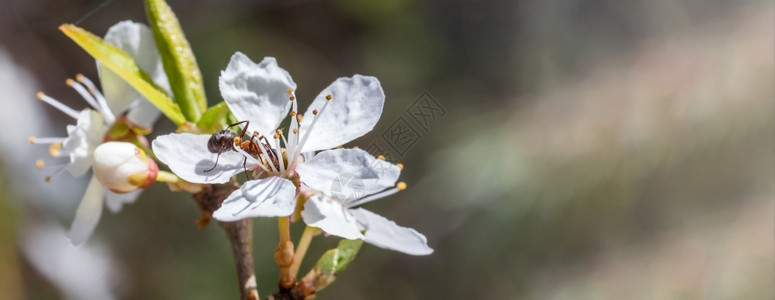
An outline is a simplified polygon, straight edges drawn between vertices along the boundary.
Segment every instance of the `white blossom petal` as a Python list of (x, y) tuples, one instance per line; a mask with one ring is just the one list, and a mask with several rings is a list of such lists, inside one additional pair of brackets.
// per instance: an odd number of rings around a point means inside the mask
[(388, 162), (377, 159), (364, 150), (358, 149), (334, 149), (321, 152), (308, 161), (296, 167), (296, 171), (299, 175), (302, 182), (314, 189), (347, 201), (361, 198), (394, 186), (400, 174), (400, 168)]
[(236, 52), (232, 57), (226, 69), (222, 71), (219, 80), (219, 86), (221, 94), (236, 119), (240, 121), (246, 120), (250, 122), (249, 127), (249, 132), (257, 131), (263, 134), (272, 134), (288, 113), (291, 106), (290, 96), (287, 92), (288, 89), (295, 90), (296, 86), (288, 72), (277, 65), (276, 59), (267, 57), (257, 64), (241, 52)]
[[(132, 57), (140, 68), (151, 76), (153, 82), (169, 94), (170, 90), (169, 84), (152, 32), (146, 25), (129, 21), (123, 21), (114, 25), (108, 30), (104, 40), (122, 50)], [(117, 115), (123, 113), (133, 102), (148, 102), (142, 95), (112, 71), (98, 63), (98, 68), (103, 92), (110, 110)]]
[(340, 203), (323, 196), (316, 195), (311, 197), (305, 202), (303, 210), (301, 214), (305, 223), (309, 226), (317, 227), (329, 234), (348, 239), (363, 239), (364, 237), (359, 230), (356, 218)]
[(264, 179), (252, 180), (245, 182), (240, 188), (232, 193), (213, 214), (214, 218), (220, 221), (229, 222), (251, 217), (267, 217), (288, 216), (293, 213), (296, 203), (295, 192), (296, 194), (296, 186), (289, 180), (278, 177), (270, 177)]
[[(305, 113), (301, 123), (300, 134), (305, 135), (314, 119), (313, 110), (318, 110), (320, 114), (319, 118), (315, 123), (308, 139), (303, 146), (303, 152), (330, 149), (347, 143), (371, 131), (377, 123), (382, 113), (385, 97), (384, 93), (377, 78), (369, 76), (356, 75), (348, 78), (339, 78), (321, 92), (309, 107)], [(325, 97), (330, 94), (332, 98), (323, 110), (323, 106), (327, 101)]]
[[(152, 143), (152, 149), (157, 158), (169, 166), (173, 173), (185, 180), (194, 183), (225, 183), (233, 176), (243, 171), (243, 165), (244, 157), (240, 154), (231, 150), (221, 153), (217, 166), (209, 172), (204, 172), (215, 165), (217, 154), (208, 152), (207, 145), (210, 135), (197, 135), (189, 133), (175, 133), (157, 137)], [(246, 166), (249, 170), (257, 166), (249, 161)]]
[(139, 189), (126, 193), (122, 193), (120, 194), (112, 192), (106, 189), (104, 189), (105, 196), (106, 200), (106, 205), (112, 213), (118, 213), (122, 208), (123, 204), (129, 204), (134, 203), (141, 193), (142, 193), (143, 189)]
[(394, 222), (374, 213), (361, 208), (351, 210), (365, 230), (365, 241), (376, 246), (401, 252), (412, 255), (427, 255), (432, 253), (433, 249), (428, 246), (426, 237), (413, 229), (399, 226)]
[(159, 117), (161, 113), (151, 102), (145, 100), (137, 102), (134, 106), (129, 108), (126, 117), (133, 123), (149, 129), (152, 128), (155, 122)]
[(72, 243), (77, 246), (83, 244), (92, 234), (101, 216), (103, 203), (103, 188), (96, 178), (97, 177), (92, 177), (77, 210), (68, 235), (69, 238)]
[(88, 109), (80, 111), (76, 126), (70, 125), (67, 126), (68, 136), (63, 143), (63, 149), (69, 154), (70, 162), (67, 166), (67, 171), (76, 177), (81, 176), (87, 172), (91, 166), (92, 162), (92, 155), (94, 150), (103, 140), (104, 125), (102, 116), (96, 111)]

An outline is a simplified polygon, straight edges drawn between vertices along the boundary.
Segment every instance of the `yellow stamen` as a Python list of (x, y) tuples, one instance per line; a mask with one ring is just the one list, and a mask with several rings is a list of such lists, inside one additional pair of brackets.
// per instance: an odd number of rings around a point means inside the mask
[(73, 86), (71, 85), (75, 84), (74, 80), (69, 78), (66, 80), (66, 84), (69, 86)]
[(43, 100), (43, 99), (45, 95), (42, 91), (39, 91), (36, 95), (36, 96), (39, 100)]
[(39, 159), (40, 160), (37, 160), (35, 164), (38, 169), (42, 169), (45, 165), (45, 162), (43, 160)]
[(298, 129), (294, 128), (293, 131), (294, 134), (298, 134)]
[(36, 140), (37, 139), (33, 136), (30, 136), (28, 139), (29, 143), (33, 144)]
[(327, 94), (329, 95), (326, 95), (326, 99), (327, 101), (332, 99), (332, 95), (331, 94)]
[(55, 157), (59, 155), (61, 151), (62, 145), (62, 143), (56, 142), (58, 143), (53, 143), (49, 148), (50, 155)]
[(402, 163), (397, 163), (396, 165), (399, 169), (403, 170), (404, 166)]
[(302, 123), (301, 122), (303, 118), (303, 115), (301, 114), (297, 114), (296, 117), (298, 123)]
[(386, 159), (385, 156), (381, 155), (380, 155), (376, 158), (383, 161)]
[(313, 110), (313, 115), (317, 115), (318, 114), (318, 110), (314, 109), (316, 110)]
[(82, 82), (83, 82), (85, 77), (81, 73), (77, 73), (75, 77), (77, 81)]
[(294, 96), (290, 96), (289, 100), (290, 98), (290, 101), (294, 101), (295, 99), (295, 97)]
[(407, 186), (405, 182), (399, 182), (396, 184), (396, 188), (398, 188), (400, 190), (405, 190)]
[(297, 112), (295, 111), (291, 111), (290, 116), (292, 117), (296, 116)]
[(292, 89), (288, 88), (286, 92), (290, 95), (291, 93), (292, 95)]
[(45, 176), (44, 180), (46, 181), (44, 182), (50, 182), (52, 178), (51, 176)]

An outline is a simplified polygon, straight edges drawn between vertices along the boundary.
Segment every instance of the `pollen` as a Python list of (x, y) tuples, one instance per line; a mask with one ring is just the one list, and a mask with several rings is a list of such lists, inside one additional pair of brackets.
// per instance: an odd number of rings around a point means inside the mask
[(66, 81), (66, 84), (69, 86), (73, 86), (75, 83), (73, 79), (68, 78)]
[(83, 74), (79, 73), (75, 75), (77, 76), (75, 77), (77, 81), (82, 82), (84, 81), (85, 77)]
[(296, 117), (298, 123), (302, 123), (301, 122), (303, 118), (303, 115), (301, 114), (297, 114)]
[(58, 143), (53, 143), (49, 148), (50, 155), (55, 157), (59, 155), (61, 151), (62, 145), (62, 143), (56, 142)]
[(326, 99), (327, 101), (332, 99), (332, 95), (331, 94), (327, 94), (326, 97)]
[(35, 143), (36, 139), (34, 136), (30, 136), (28, 139), (29, 143), (31, 144)]
[(276, 139), (279, 139), (280, 136), (279, 133), (276, 133), (272, 136)]
[(396, 184), (396, 188), (398, 188), (400, 190), (405, 190), (407, 186), (405, 182), (399, 182)]
[(293, 117), (297, 115), (297, 112), (295, 111), (291, 111), (290, 116)]
[(35, 164), (38, 169), (42, 169), (45, 165), (45, 162), (42, 160), (40, 159), (36, 161)]
[(286, 91), (289, 95), (292, 94), (292, 89), (288, 88)]
[(318, 114), (318, 110), (314, 109), (313, 111), (313, 115), (317, 115)]
[(396, 165), (399, 169), (403, 170), (404, 166), (402, 163), (397, 163)]
[(43, 100), (43, 99), (45, 95), (42, 91), (39, 91), (36, 95), (36, 96), (39, 100)]
[(294, 128), (293, 131), (294, 134), (298, 134), (298, 129), (296, 128)]
[(386, 159), (385, 156), (381, 155), (380, 155), (376, 158), (383, 161)]

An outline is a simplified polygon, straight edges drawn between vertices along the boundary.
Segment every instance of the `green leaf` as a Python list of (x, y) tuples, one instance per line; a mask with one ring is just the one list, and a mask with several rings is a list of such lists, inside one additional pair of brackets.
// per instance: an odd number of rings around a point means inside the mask
[(175, 15), (164, 0), (146, 0), (146, 11), (163, 64), (175, 100), (180, 107), (187, 120), (194, 122), (198, 121), (202, 112), (206, 109), (207, 103), (205, 96), (201, 73), (194, 55)]
[(222, 102), (212, 106), (205, 111), (200, 119), (197, 123), (197, 127), (199, 128), (201, 132), (212, 133), (221, 129), (223, 129), (229, 124), (227, 120), (230, 113), (229, 109), (225, 102)]
[(149, 75), (140, 69), (132, 58), (127, 54), (118, 48), (106, 42), (99, 37), (81, 28), (71, 24), (64, 24), (59, 27), (60, 30), (93, 57), (111, 70), (133, 87), (159, 109), (163, 114), (177, 125), (182, 124), (185, 120), (179, 106), (173, 102), (162, 89), (153, 83)]
[(322, 280), (331, 283), (340, 272), (344, 270), (355, 257), (364, 241), (359, 239), (353, 240), (342, 239), (338, 244), (337, 248), (329, 250), (323, 254), (316, 264), (315, 268), (325, 280)]

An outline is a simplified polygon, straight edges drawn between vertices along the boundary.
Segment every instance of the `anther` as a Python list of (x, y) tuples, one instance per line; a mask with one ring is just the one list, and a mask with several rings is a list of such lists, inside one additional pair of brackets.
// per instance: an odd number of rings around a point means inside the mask
[(45, 165), (45, 162), (41, 159), (40, 159), (36, 161), (35, 164), (38, 169), (42, 169)]
[(327, 94), (326, 97), (326, 99), (327, 101), (332, 99), (332, 95), (331, 94)]
[(84, 82), (84, 80), (85, 76), (83, 74), (79, 73), (75, 75), (76, 79), (76, 80), (80, 82)]
[(52, 178), (51, 176), (45, 176), (44, 180), (46, 181), (44, 182), (50, 182)]
[(381, 155), (380, 155), (376, 158), (383, 161), (386, 159), (385, 156)]
[(293, 131), (294, 134), (298, 134), (298, 129), (296, 128), (294, 128)]
[(405, 190), (407, 186), (405, 182), (399, 182), (396, 184), (396, 188), (398, 188), (400, 190)]
[(298, 123), (301, 123), (303, 118), (303, 115), (301, 114), (297, 114), (296, 117)]
[(45, 95), (42, 91), (39, 91), (36, 95), (36, 96), (39, 100), (43, 100), (43, 99)]
[(317, 115), (318, 114), (318, 110), (314, 109), (316, 110), (313, 110), (313, 115)]
[(62, 146), (62, 143), (56, 142), (58, 143), (53, 143), (49, 148), (50, 155), (54, 157), (56, 157), (60, 154)]
[(69, 86), (73, 86), (71, 85), (75, 84), (74, 80), (69, 78), (67, 79), (66, 80), (66, 84)]
[(294, 96), (290, 96), (289, 100), (292, 101), (296, 100), (295, 99), (295, 97)]
[(297, 112), (295, 111), (291, 111), (290, 115), (291, 117), (295, 117), (297, 114)]
[(397, 163), (396, 165), (399, 169), (403, 170), (404, 166), (402, 163)]
[(286, 92), (290, 95), (291, 93), (292, 95), (292, 89), (290, 88), (288, 88)]
[(273, 135), (274, 139), (278, 139), (280, 137), (279, 133), (276, 133)]
[(36, 140), (37, 139), (33, 136), (30, 136), (28, 139), (28, 140), (30, 144), (34, 144)]
[(236, 144), (240, 144), (241, 142), (241, 138), (239, 137), (235, 137), (233, 140), (234, 143)]

